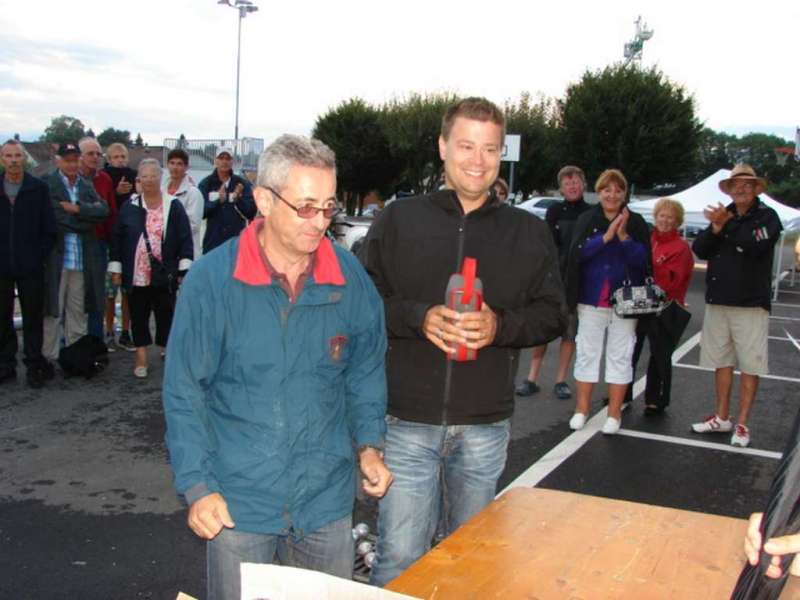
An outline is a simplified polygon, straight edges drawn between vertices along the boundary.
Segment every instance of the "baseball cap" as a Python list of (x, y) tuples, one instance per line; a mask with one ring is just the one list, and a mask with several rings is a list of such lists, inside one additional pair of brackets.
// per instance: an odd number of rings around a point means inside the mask
[(70, 154), (82, 154), (77, 144), (69, 142), (59, 144), (57, 155), (61, 157), (64, 157)]
[(234, 153), (232, 148), (225, 146), (219, 147), (215, 155), (215, 158), (219, 158), (222, 154), (227, 154), (232, 157), (234, 156)]

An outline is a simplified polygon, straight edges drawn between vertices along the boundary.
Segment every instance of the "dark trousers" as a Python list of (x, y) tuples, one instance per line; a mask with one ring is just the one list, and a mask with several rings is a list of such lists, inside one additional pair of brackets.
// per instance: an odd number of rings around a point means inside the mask
[[(664, 408), (670, 404), (672, 366), (672, 355), (675, 349), (673, 337), (669, 332), (664, 330), (664, 325), (662, 321), (653, 317), (646, 317), (638, 320), (637, 329), (637, 339), (632, 359), (632, 363), (634, 374), (646, 339), (649, 343), (650, 355), (647, 370), (646, 386), (644, 396), (646, 404)], [(632, 384), (628, 389), (626, 401), (632, 400)]]
[(150, 316), (154, 313), (156, 325), (156, 344), (162, 347), (166, 346), (174, 311), (175, 296), (165, 288), (161, 288), (134, 286), (128, 292), (131, 326), (132, 340), (135, 347), (144, 347), (152, 344), (152, 338), (150, 332)]
[(16, 365), (16, 356), (18, 349), (18, 342), (13, 322), (14, 304), (14, 289), (16, 284), (20, 301), (23, 323), (23, 363), (28, 366), (42, 362), (44, 291), (44, 278), (43, 274), (22, 278), (10, 278), (0, 277), (0, 369), (7, 368), (14, 369)]

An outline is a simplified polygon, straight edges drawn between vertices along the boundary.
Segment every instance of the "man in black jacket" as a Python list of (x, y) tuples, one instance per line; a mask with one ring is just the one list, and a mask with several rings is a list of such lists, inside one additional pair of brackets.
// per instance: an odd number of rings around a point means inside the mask
[[(486, 99), (468, 98), (452, 106), (444, 116), (438, 150), (444, 162), (446, 190), (396, 201), (385, 208), (374, 223), (362, 248), (362, 260), (384, 300), (389, 341), (387, 372), (389, 399), (385, 462), (395, 475), (395, 482), (380, 504), (378, 560), (372, 572), (372, 582), (383, 586), (427, 551), (438, 524), (446, 536), (492, 500), (505, 462), (514, 398), (513, 384), (520, 348), (542, 344), (562, 334), (566, 313), (556, 251), (546, 225), (534, 216), (499, 202), (489, 191), (498, 174), (504, 138), (504, 114)], [(465, 257), (477, 258), (477, 274), (483, 283), (484, 301), (482, 310), (460, 313), (443, 305), (450, 275), (461, 270)], [(477, 360), (466, 362), (449, 361), (447, 354), (460, 344), (478, 352)]]
[(44, 306), (44, 264), (56, 240), (56, 225), (47, 185), (24, 171), (25, 156), (22, 144), (10, 139), (0, 149), (0, 158), (5, 170), (0, 176), (0, 238), (3, 242), (0, 248), (0, 382), (13, 379), (16, 374), (17, 337), (13, 322), (15, 284), (18, 291), (23, 322), (24, 350), (23, 360), (27, 370), (26, 378), (30, 387), (39, 388), (53, 375), (53, 367), (42, 357)]
[[(560, 192), (565, 200), (549, 207), (546, 213), (545, 220), (549, 227), (558, 251), (560, 268), (563, 279), (566, 269), (566, 265), (576, 221), (581, 214), (591, 207), (583, 198), (586, 182), (584, 171), (576, 166), (568, 165), (560, 169), (557, 178)], [(571, 390), (566, 382), (567, 372), (576, 348), (577, 320), (577, 311), (570, 311), (566, 328), (561, 339), (559, 358), (559, 366), (554, 391), (557, 398), (564, 400), (571, 398)], [(517, 386), (516, 393), (520, 396), (529, 396), (541, 390), (536, 383), (547, 346), (542, 344), (533, 349), (529, 374), (525, 380)]]
[(232, 172), (233, 154), (231, 150), (222, 146), (217, 152), (215, 160), (215, 170), (200, 182), (198, 188), (202, 194), (205, 202), (204, 218), (206, 218), (206, 229), (203, 241), (203, 253), (207, 253), (229, 239), (237, 236), (256, 215), (256, 207), (250, 182)]
[[(723, 433), (733, 431), (730, 444), (745, 447), (751, 443), (747, 421), (757, 390), (760, 376), (768, 373), (767, 353), (773, 255), (782, 227), (778, 214), (757, 197), (766, 189), (766, 180), (757, 176), (750, 165), (741, 164), (734, 167), (729, 178), (718, 183), (721, 190), (734, 201), (727, 206), (720, 205), (707, 207), (704, 213), (710, 224), (694, 241), (693, 250), (697, 257), (708, 260), (706, 276), (706, 303), (701, 340), (700, 365), (715, 368), (716, 413), (691, 426), (695, 433)], [(734, 366), (737, 362), (741, 373), (740, 407), (736, 427), (729, 418), (730, 401)]]

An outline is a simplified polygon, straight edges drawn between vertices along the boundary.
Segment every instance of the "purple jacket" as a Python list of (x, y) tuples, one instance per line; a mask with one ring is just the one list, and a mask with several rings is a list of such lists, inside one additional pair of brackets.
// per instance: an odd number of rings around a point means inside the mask
[(578, 293), (578, 303), (596, 306), (609, 306), (609, 295), (623, 284), (629, 277), (634, 286), (644, 283), (647, 256), (646, 246), (629, 238), (622, 243), (617, 237), (605, 245), (602, 239), (604, 232), (598, 231), (589, 237), (581, 247), (579, 256), (580, 274)]

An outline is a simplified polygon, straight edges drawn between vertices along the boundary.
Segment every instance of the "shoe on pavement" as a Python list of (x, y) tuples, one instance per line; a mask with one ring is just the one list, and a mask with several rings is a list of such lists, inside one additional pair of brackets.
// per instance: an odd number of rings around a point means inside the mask
[(619, 431), (620, 427), (620, 420), (613, 417), (608, 417), (602, 428), (602, 433), (605, 435), (614, 435)]
[(570, 429), (575, 430), (579, 430), (583, 428), (585, 424), (586, 420), (586, 415), (582, 413), (576, 412), (572, 417), (569, 422)]
[(747, 447), (750, 443), (749, 428), (746, 426), (738, 423), (735, 427), (734, 432), (731, 438), (731, 445), (736, 446), (743, 447), (741, 448)]
[(40, 372), (44, 380), (47, 381), (51, 380), (55, 378), (55, 368), (52, 363), (45, 359), (41, 363), (39, 367)]
[(134, 370), (134, 376), (141, 379), (146, 378), (148, 375), (148, 370), (147, 366), (137, 366)]
[(541, 388), (534, 382), (530, 381), (526, 379), (515, 388), (515, 393), (520, 396), (530, 396), (539, 392)]
[(730, 432), (733, 428), (733, 423), (729, 420), (723, 420), (717, 415), (710, 415), (701, 422), (692, 424), (691, 429), (696, 433), (707, 433)]
[(572, 395), (569, 387), (567, 383), (562, 381), (555, 384), (554, 387), (554, 392), (557, 398), (561, 400), (565, 400), (570, 399)]
[(27, 369), (26, 376), (27, 385), (33, 389), (39, 389), (44, 386), (45, 380), (42, 367), (38, 365), (33, 365)]
[(667, 407), (656, 405), (646, 405), (644, 409), (644, 416), (656, 416), (663, 415)]
[(116, 344), (113, 332), (106, 332), (104, 341), (108, 352), (116, 352)]
[(136, 348), (130, 336), (129, 332), (123, 331), (119, 336), (117, 343), (118, 346), (125, 350), (129, 352), (135, 352)]

